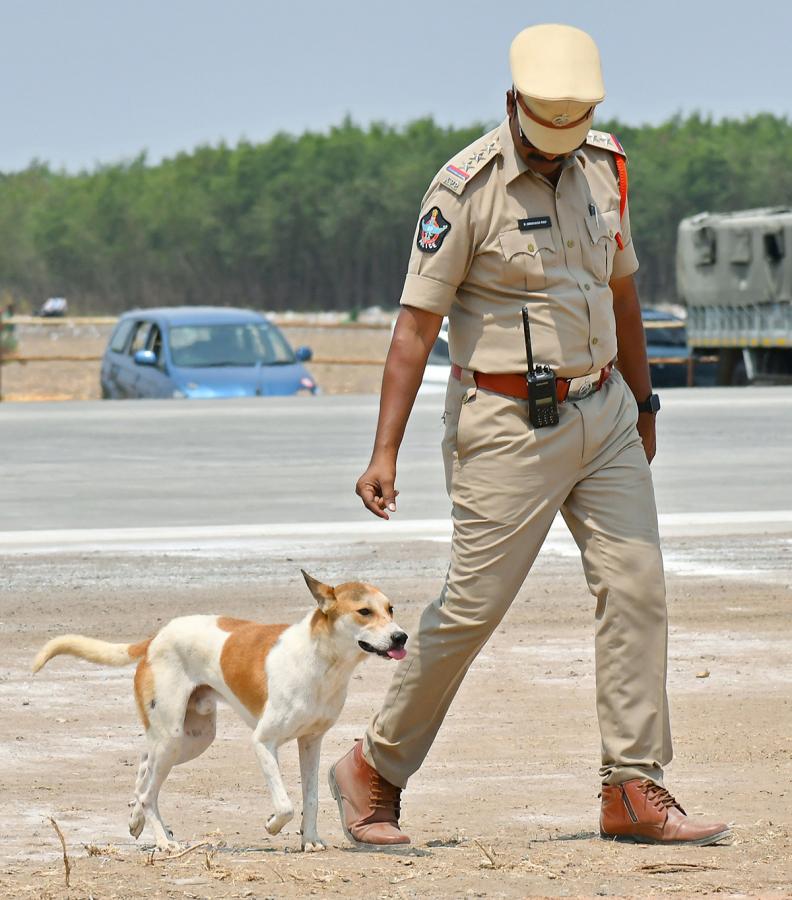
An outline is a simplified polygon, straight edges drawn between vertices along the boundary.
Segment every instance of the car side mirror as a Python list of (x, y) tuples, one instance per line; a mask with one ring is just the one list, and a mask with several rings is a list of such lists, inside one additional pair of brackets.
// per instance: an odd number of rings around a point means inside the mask
[(146, 349), (142, 349), (135, 352), (133, 358), (136, 365), (145, 366), (157, 366), (157, 359), (156, 355), (153, 351)]
[(307, 362), (311, 360), (313, 355), (311, 348), (307, 346), (300, 346), (295, 352), (295, 356), (298, 362)]

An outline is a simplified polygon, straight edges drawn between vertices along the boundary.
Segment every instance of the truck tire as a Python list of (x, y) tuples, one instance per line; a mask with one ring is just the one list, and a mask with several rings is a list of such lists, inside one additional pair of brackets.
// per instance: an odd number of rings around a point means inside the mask
[(736, 365), (739, 359), (739, 355), (735, 350), (731, 349), (721, 348), (718, 355), (716, 382), (717, 386), (731, 386), (733, 383), (733, 376)]
[(738, 358), (733, 367), (731, 377), (731, 386), (747, 386), (749, 382), (746, 369), (745, 364), (742, 358)]

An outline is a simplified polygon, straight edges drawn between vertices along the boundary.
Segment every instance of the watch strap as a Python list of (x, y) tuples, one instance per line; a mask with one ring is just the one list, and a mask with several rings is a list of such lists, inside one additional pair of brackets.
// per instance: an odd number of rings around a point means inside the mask
[(637, 407), (639, 412), (653, 413), (653, 414), (658, 412), (660, 408), (660, 399), (658, 395), (652, 392), (644, 401), (637, 401)]

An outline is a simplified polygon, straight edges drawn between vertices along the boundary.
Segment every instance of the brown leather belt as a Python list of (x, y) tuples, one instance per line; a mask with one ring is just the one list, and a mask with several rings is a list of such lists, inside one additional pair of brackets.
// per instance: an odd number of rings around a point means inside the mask
[[(581, 399), (599, 390), (608, 379), (613, 369), (613, 363), (609, 363), (597, 373), (572, 379), (556, 378), (556, 390), (558, 402)], [(520, 399), (528, 399), (529, 390), (525, 373), (492, 373), (472, 372), (477, 387)], [(462, 368), (454, 363), (451, 368), (451, 374), (457, 380), (461, 380)], [(574, 382), (581, 382), (580, 387), (573, 387)]]

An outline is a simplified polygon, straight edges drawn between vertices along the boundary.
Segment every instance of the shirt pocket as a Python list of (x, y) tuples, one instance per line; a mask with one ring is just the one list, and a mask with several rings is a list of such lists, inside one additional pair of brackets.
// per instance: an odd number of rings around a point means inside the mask
[(607, 284), (613, 269), (613, 263), (616, 250), (616, 235), (620, 229), (620, 215), (618, 209), (585, 216), (585, 228), (581, 230), (581, 253), (584, 266), (597, 282)]
[(549, 264), (549, 256), (556, 252), (551, 229), (525, 232), (514, 229), (499, 234), (499, 240), (504, 263), (504, 280), (511, 285), (525, 288), (530, 291), (543, 290), (547, 284), (545, 269)]

